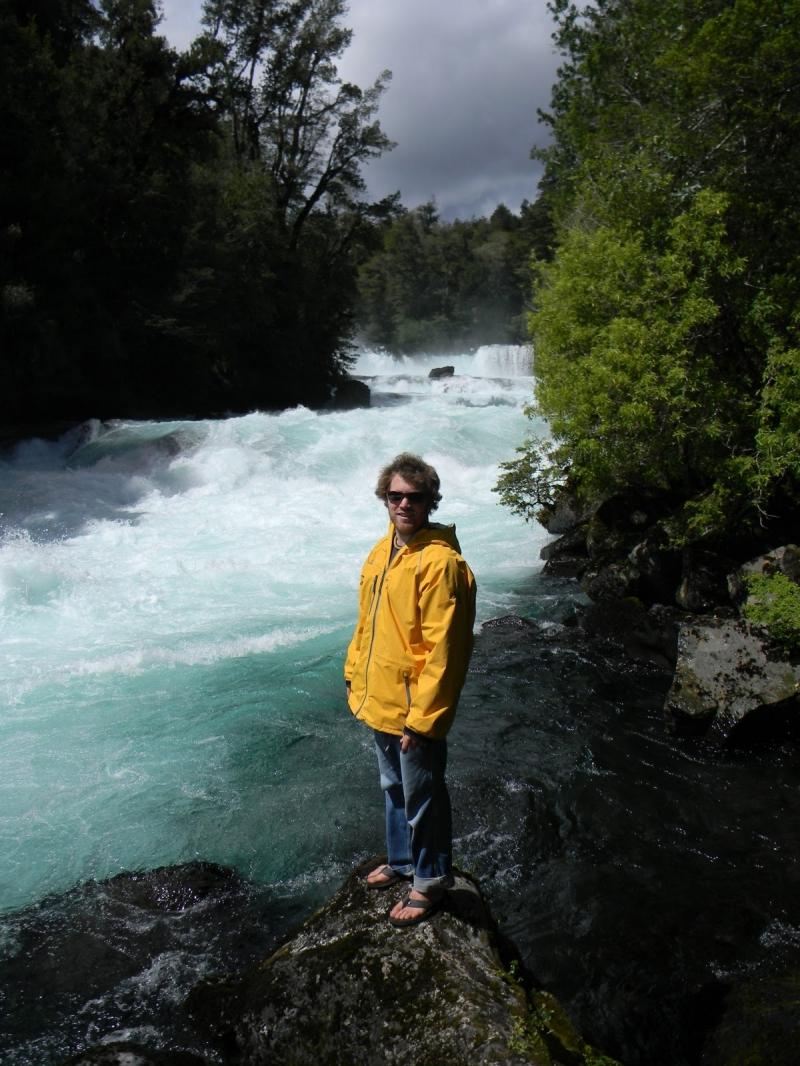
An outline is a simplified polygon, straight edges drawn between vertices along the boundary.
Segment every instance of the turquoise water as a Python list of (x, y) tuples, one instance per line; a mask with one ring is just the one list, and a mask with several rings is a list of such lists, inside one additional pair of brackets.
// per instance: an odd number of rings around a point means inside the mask
[[(479, 581), (479, 621), (514, 611), (546, 623), (483, 625), (455, 723), (448, 776), (453, 801), (455, 862), (477, 877), (500, 927), (537, 981), (558, 996), (584, 1037), (629, 1066), (695, 1066), (732, 988), (740, 984), (770, 1002), (777, 974), (794, 979), (800, 965), (800, 762), (792, 739), (763, 740), (750, 750), (720, 750), (707, 740), (674, 738), (665, 731), (662, 707), (671, 676), (633, 663), (568, 623), (578, 592), (576, 583), (539, 574), (544, 532), (509, 515), (491, 492), (498, 466), (528, 430), (521, 408), (531, 395), (530, 360), (522, 350), (494, 348), (455, 358), (457, 378), (431, 383), (432, 359), (399, 363), (368, 353), (358, 367), (375, 391), (373, 409), (321, 415), (303, 410), (210, 422), (89, 426), (57, 443), (27, 442), (2, 461), (0, 797), (0, 1060), (10, 1066), (54, 1066), (92, 1044), (128, 1039), (168, 1057), (181, 1049), (215, 1062), (220, 1056), (181, 1006), (198, 979), (240, 969), (268, 955), (292, 927), (329, 896), (356, 864), (382, 848), (382, 805), (368, 734), (349, 714), (342, 699), (341, 661), (354, 619), (358, 571), (365, 552), (384, 529), (385, 514), (371, 493), (378, 466), (403, 447), (423, 451), (443, 475), (442, 519), (453, 521)], [(218, 890), (182, 906), (144, 903), (130, 882), (86, 881), (193, 859), (213, 860), (251, 879), (229, 890), (226, 871), (216, 872)]]
[(479, 620), (525, 608), (524, 584), (539, 567), (538, 548), (546, 536), (500, 508), (492, 489), (500, 461), (510, 457), (528, 428), (521, 409), (531, 394), (529, 354), (499, 346), (456, 358), (458, 377), (431, 382), (426, 375), (435, 360), (399, 363), (367, 352), (357, 369), (373, 387), (375, 403), (369, 410), (318, 414), (305, 409), (212, 421), (89, 425), (57, 442), (26, 441), (0, 463), (0, 641), (4, 666), (0, 683), (0, 911), (16, 908), (90, 878), (200, 858), (236, 867), (243, 875), (287, 889), (349, 868), (355, 851), (379, 846), (375, 820), (363, 816), (376, 805), (374, 774), (365, 732), (352, 723), (341, 697), (341, 660), (352, 628), (360, 562), (385, 527), (385, 511), (372, 494), (377, 468), (400, 450), (419, 451), (440, 470), (444, 499), (436, 518), (456, 523), (462, 547), (479, 580)]

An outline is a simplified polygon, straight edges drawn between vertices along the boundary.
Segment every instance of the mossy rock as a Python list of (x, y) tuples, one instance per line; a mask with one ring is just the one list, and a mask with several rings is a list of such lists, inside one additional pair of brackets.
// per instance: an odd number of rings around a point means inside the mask
[(494, 923), (475, 882), (459, 873), (439, 913), (411, 929), (394, 929), (387, 920), (387, 911), (401, 895), (401, 887), (379, 892), (365, 888), (364, 875), (374, 862), (355, 871), (334, 897), (269, 958), (235, 978), (199, 985), (190, 996), (189, 1009), (214, 1034), (226, 1059), (250, 1066), (266, 1063), (299, 1066), (315, 1061), (331, 1066), (372, 1066), (376, 1061), (391, 1066), (489, 1066), (570, 1066), (592, 1060), (554, 1055), (544, 1035), (552, 1035), (520, 982), (507, 969)]

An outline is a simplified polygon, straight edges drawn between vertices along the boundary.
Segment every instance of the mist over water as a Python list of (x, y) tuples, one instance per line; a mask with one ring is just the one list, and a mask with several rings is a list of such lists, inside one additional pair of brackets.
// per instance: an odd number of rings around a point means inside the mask
[(530, 398), (531, 378), (502, 375), (531, 365), (527, 350), (498, 347), (459, 357), (459, 377), (429, 381), (428, 366), (365, 353), (357, 370), (374, 388), (371, 409), (317, 414), (305, 409), (204, 422), (98, 424), (82, 427), (57, 442), (31, 441), (19, 445), (0, 467), (0, 600), (3, 661), (0, 730), (0, 910), (18, 907), (87, 879), (199, 857), (234, 866), (250, 877), (271, 882), (328, 875), (359, 842), (357, 824), (348, 840), (334, 797), (364, 762), (341, 696), (341, 659), (353, 625), (359, 568), (368, 548), (385, 531), (385, 511), (372, 494), (378, 467), (402, 449), (422, 453), (441, 473), (444, 499), (435, 518), (456, 524), (464, 553), (479, 577), (479, 619), (519, 609), (544, 536), (506, 512), (492, 492), (500, 461), (511, 455), (527, 429), (520, 407)]

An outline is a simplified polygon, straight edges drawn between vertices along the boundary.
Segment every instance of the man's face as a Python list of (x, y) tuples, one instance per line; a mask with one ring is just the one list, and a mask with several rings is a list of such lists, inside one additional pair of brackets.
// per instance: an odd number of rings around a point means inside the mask
[[(405, 542), (427, 523), (431, 502), (429, 496), (399, 474), (395, 474), (391, 479), (387, 493), (387, 506), (390, 518), (400, 538)], [(400, 494), (399, 500), (396, 494)]]

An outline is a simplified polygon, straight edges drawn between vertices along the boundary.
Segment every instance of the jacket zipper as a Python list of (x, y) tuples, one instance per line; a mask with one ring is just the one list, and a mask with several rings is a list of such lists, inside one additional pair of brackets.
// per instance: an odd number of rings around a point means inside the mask
[(355, 718), (359, 716), (368, 697), (368, 691), (369, 669), (374, 643), (377, 613), (385, 577), (388, 569), (388, 564), (382, 572), (376, 596), (375, 589), (375, 585), (377, 581), (377, 574), (373, 581), (373, 588), (372, 601), (374, 605), (372, 609), (372, 616), (370, 638), (370, 642), (364, 675), (364, 695), (360, 705), (354, 713)]

